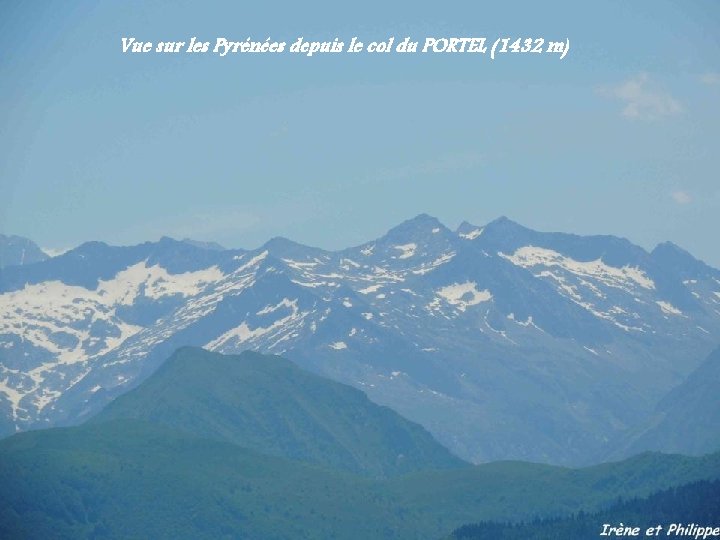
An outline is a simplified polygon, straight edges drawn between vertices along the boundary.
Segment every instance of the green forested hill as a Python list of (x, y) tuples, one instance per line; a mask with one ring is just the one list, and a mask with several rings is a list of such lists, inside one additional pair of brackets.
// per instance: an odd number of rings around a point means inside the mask
[(117, 420), (101, 424), (23, 433), (0, 442), (0, 538), (66, 539), (89, 538), (219, 539), (224, 538), (282, 539), (291, 538), (394, 538), (404, 526), (402, 516), (390, 514), (392, 507), (368, 480), (256, 453), (225, 442), (202, 439), (133, 420)]
[[(605, 511), (590, 514), (582, 512), (565, 518), (541, 519), (526, 523), (513, 524), (493, 522), (484, 522), (460, 527), (450, 536), (450, 540), (596, 540), (605, 529), (606, 524), (610, 527), (640, 528), (637, 536), (645, 537), (649, 527), (660, 536), (670, 537), (686, 536), (671, 528), (673, 524), (686, 528), (694, 524), (699, 527), (710, 528), (720, 527), (720, 481), (710, 481), (701, 481), (662, 491), (645, 498), (619, 502)], [(696, 533), (688, 536), (694, 539)]]
[(465, 523), (481, 520), (530, 519), (535, 516), (558, 515), (576, 509), (592, 510), (612, 504), (620, 496), (634, 496), (698, 478), (720, 478), (720, 454), (698, 459), (648, 454), (620, 463), (576, 470), (521, 463), (500, 463), (378, 480), (261, 454), (226, 442), (198, 437), (136, 420), (114, 420), (82, 426), (22, 433), (0, 441), (0, 538), (95, 538), (100, 539), (151, 538), (352, 539), (412, 539), (439, 538)]
[(224, 355), (186, 346), (178, 350), (153, 375), (137, 388), (119, 397), (92, 421), (97, 422), (118, 418), (142, 419), (204, 437), (226, 441), (267, 454), (317, 463), (374, 477), (385, 477), (418, 470), (462, 467), (467, 465), (441, 445), (422, 427), (405, 419), (391, 409), (374, 404), (360, 391), (349, 386), (334, 382), (301, 369), (286, 359), (247, 351), (239, 355)]
[(188, 348), (179, 350), (147, 381), (112, 404), (86, 425), (21, 433), (0, 441), (0, 538), (189, 539), (207, 538), (290, 539), (439, 539), (463, 524), (481, 521), (517, 521), (605, 509), (620, 497), (636, 497), (696, 480), (720, 478), (720, 453), (697, 458), (648, 453), (620, 462), (579, 469), (515, 462), (500, 462), (472, 467), (454, 458), (423, 429), (385, 408), (373, 404), (360, 392), (303, 371), (283, 359), (248, 353), (229, 357)]
[(495, 462), (457, 471), (428, 471), (408, 475), (387, 481), (387, 488), (394, 496), (401, 497), (408, 505), (425, 513), (435, 513), (469, 522), (492, 519), (514, 521), (549, 515), (564, 515), (583, 510), (594, 510), (613, 502), (619, 497), (631, 497), (644, 496), (658, 490), (702, 479), (720, 478), (720, 452), (700, 457), (691, 457), (647, 452), (623, 461), (576, 469), (523, 462)]

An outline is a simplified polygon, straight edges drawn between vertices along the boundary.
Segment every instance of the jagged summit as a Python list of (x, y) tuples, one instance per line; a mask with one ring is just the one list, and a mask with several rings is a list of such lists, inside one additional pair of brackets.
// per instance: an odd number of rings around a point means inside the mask
[(522, 227), (518, 223), (503, 215), (489, 222), (486, 226), (490, 228), (497, 227)]
[(479, 226), (464, 220), (456, 229), (455, 233), (462, 238), (472, 240), (486, 235), (494, 241), (505, 239), (510, 239), (521, 234), (535, 232), (504, 216), (502, 216), (491, 221), (483, 226)]
[(686, 262), (695, 263), (700, 262), (687, 251), (670, 241), (666, 241), (657, 244), (650, 253), (652, 257), (657, 259), (674, 258), (680, 259)]
[(12, 235), (9, 236), (0, 234), (0, 269), (10, 266), (22, 266), (44, 261), (48, 259), (48, 255), (43, 251), (32, 241), (23, 237)]
[(275, 236), (270, 239), (262, 245), (260, 249), (282, 249), (289, 248), (304, 247), (303, 245), (297, 242), (286, 237), (280, 236)]
[(490, 235), (516, 235), (529, 233), (534, 231), (512, 220), (505, 216), (501, 216), (487, 223), (484, 228), (486, 233)]
[(320, 248), (307, 246), (282, 236), (276, 236), (269, 240), (259, 248), (259, 252), (267, 250), (273, 256), (283, 259), (312, 259), (325, 256), (328, 252)]
[(676, 254), (690, 255), (687, 251), (683, 249), (676, 244), (670, 241), (663, 241), (665, 242), (658, 243), (652, 251), (651, 253), (659, 253), (668, 252)]
[(404, 221), (403, 223), (414, 223), (419, 225), (423, 224), (427, 226), (435, 226), (442, 225), (440, 221), (437, 218), (426, 213), (421, 213), (414, 217)]
[(184, 238), (181, 242), (191, 245), (195, 247), (199, 247), (205, 249), (217, 251), (223, 251), (227, 249), (220, 244), (216, 242), (212, 241), (201, 241), (195, 240), (188, 238)]
[(705, 278), (711, 278), (720, 279), (717, 271), (682, 248), (671, 242), (664, 242), (657, 245), (651, 252), (650, 257), (656, 264), (675, 276), (677, 280), (688, 281), (697, 280), (698, 276), (702, 276)]
[[(76, 247), (68, 251), (60, 257), (64, 255), (71, 255), (91, 253), (111, 247), (109, 244), (103, 241), (95, 240), (91, 240), (82, 243)], [(151, 244), (151, 242), (146, 242), (143, 244)]]
[(484, 227), (482, 227), (472, 224), (467, 221), (463, 221), (457, 228), (454, 233), (461, 238), (469, 240), (473, 240), (481, 235), (484, 231)]
[(464, 221), (456, 231), (457, 236), (465, 240), (470, 240), (482, 245), (494, 251), (498, 250), (502, 251), (512, 249), (525, 243), (529, 243), (533, 237), (535, 232), (515, 222), (504, 216), (498, 218), (483, 226), (477, 226)]
[(389, 230), (383, 238), (395, 240), (412, 239), (422, 235), (431, 234), (436, 234), (441, 231), (446, 232), (449, 230), (436, 218), (424, 213), (407, 220)]

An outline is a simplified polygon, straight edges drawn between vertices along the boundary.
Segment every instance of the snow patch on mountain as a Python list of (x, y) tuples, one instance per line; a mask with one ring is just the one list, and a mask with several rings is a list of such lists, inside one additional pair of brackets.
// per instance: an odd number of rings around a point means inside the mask
[(398, 245), (394, 246), (394, 249), (402, 251), (402, 253), (397, 257), (400, 259), (406, 259), (410, 258), (414, 256), (417, 249), (417, 244), (413, 243), (407, 243), (409, 244)]
[(373, 293), (378, 291), (382, 286), (381, 284), (375, 284), (377, 285), (372, 285), (368, 287), (359, 290), (358, 292), (365, 295)]
[(17, 421), (18, 417), (18, 411), (20, 408), (20, 402), (24, 394), (18, 391), (9, 381), (9, 377), (6, 377), (2, 380), (0, 380), (0, 393), (4, 394), (10, 403), (13, 421)]
[(216, 350), (221, 351), (230, 346), (232, 347), (250, 342), (261, 337), (269, 338), (274, 341), (266, 347), (270, 350), (279, 343), (289, 338), (293, 330), (302, 325), (302, 321), (310, 312), (298, 309), (298, 300), (289, 300), (285, 298), (281, 302), (267, 310), (267, 308), (262, 310), (263, 314), (271, 313), (282, 307), (290, 308), (290, 313), (276, 320), (268, 326), (264, 327), (260, 326), (253, 328), (245, 320), (239, 325), (207, 343), (204, 347), (210, 350)]
[(456, 252), (452, 251), (442, 255), (434, 260), (428, 264), (422, 264), (418, 269), (412, 270), (412, 274), (419, 275), (423, 275), (435, 269), (440, 266), (445, 264), (452, 260), (455, 256)]
[[(5, 365), (0, 366), (13, 377), (14, 386), (7, 377), (0, 386), (0, 392), (10, 400), (15, 421), (20, 410), (27, 411), (27, 406), (33, 404), (37, 414), (89, 373), (90, 367), (72, 370), (73, 379), (66, 379), (68, 366), (81, 365), (118, 348), (130, 338), (142, 331), (144, 327), (124, 321), (117, 311), (121, 306), (133, 306), (141, 297), (154, 301), (170, 296), (193, 297), (204, 291), (208, 286), (222, 279), (224, 275), (216, 266), (193, 272), (171, 274), (159, 265), (148, 266), (145, 260), (125, 268), (108, 280), (99, 280), (96, 289), (91, 289), (54, 280), (35, 284), (26, 284), (23, 289), (0, 294), (0, 333), (3, 337), (1, 344), (6, 349), (29, 345), (44, 354), (52, 355), (53, 361), (39, 363), (24, 370), (11, 370)], [(66, 381), (60, 387), (50, 388), (45, 384), (49, 377)], [(26, 401), (25, 410), (19, 404), (26, 396), (33, 396)]]
[(533, 315), (529, 315), (525, 321), (520, 320), (516, 318), (514, 313), (507, 314), (507, 319), (512, 321), (519, 325), (527, 328), (532, 327), (544, 332), (541, 328), (536, 325), (533, 319)]
[(208, 284), (220, 280), (224, 274), (215, 266), (202, 270), (171, 275), (165, 269), (158, 265), (149, 266), (143, 261), (131, 266), (117, 274), (113, 279), (99, 282), (97, 293), (103, 299), (103, 303), (131, 305), (138, 296), (142, 295), (155, 300), (165, 296), (170, 296), (179, 294), (185, 297), (193, 296), (201, 292)]
[(276, 311), (282, 307), (290, 308), (291, 309), (296, 308), (297, 304), (297, 299), (293, 300), (289, 300), (288, 298), (284, 298), (280, 302), (274, 305), (267, 305), (261, 310), (257, 312), (257, 315), (264, 315), (272, 313)]
[(664, 301), (656, 301), (656, 304), (659, 306), (663, 313), (673, 315), (682, 315), (682, 311), (681, 311), (668, 302)]
[[(22, 340), (26, 341), (57, 356), (57, 363), (68, 364), (85, 360), (90, 355), (103, 354), (140, 330), (141, 327), (124, 323), (115, 314), (115, 307), (133, 302), (138, 295), (139, 284), (121, 278), (116, 281), (101, 282), (97, 290), (89, 290), (79, 286), (67, 285), (59, 281), (52, 281), (26, 286), (22, 289), (0, 295), (0, 310), (3, 314), (0, 324), (0, 334), (19, 333)], [(90, 335), (94, 325), (106, 326), (105, 346), (97, 350), (97, 338)], [(155, 288), (152, 293), (156, 293), (161, 289)]]
[(462, 238), (469, 240), (473, 240), (481, 236), (484, 231), (484, 228), (477, 228), (475, 229), (470, 231), (466, 233), (461, 233), (458, 235)]
[(309, 261), (297, 261), (290, 259), (280, 259), (289, 266), (294, 269), (299, 270), (311, 269), (317, 266), (322, 263), (317, 260)]
[(340, 268), (346, 271), (350, 271), (352, 267), (356, 269), (358, 269), (362, 267), (362, 265), (349, 258), (342, 258), (340, 261)]
[(557, 267), (577, 275), (595, 279), (610, 287), (625, 288), (632, 286), (637, 286), (647, 289), (655, 289), (655, 283), (638, 267), (625, 266), (618, 268), (607, 265), (600, 259), (585, 262), (576, 260), (549, 249), (532, 246), (526, 246), (518, 249), (510, 256), (499, 251), (498, 255), (523, 268), (532, 268), (537, 266), (552, 267)]
[(456, 307), (461, 311), (465, 311), (468, 307), (492, 300), (492, 294), (487, 290), (478, 290), (476, 282), (469, 282), (457, 283), (443, 287), (436, 291), (438, 296), (442, 298), (448, 303)]

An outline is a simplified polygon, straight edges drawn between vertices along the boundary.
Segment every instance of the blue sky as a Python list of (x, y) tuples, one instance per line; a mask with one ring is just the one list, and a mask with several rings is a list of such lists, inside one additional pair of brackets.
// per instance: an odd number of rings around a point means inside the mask
[[(503, 215), (536, 229), (621, 235), (647, 248), (668, 239), (720, 267), (720, 3), (716, 2), (565, 2), (463, 3), (419, 5), (271, 3), (249, 7), (239, 2), (6, 2), (0, 7), (0, 232), (30, 237), (44, 247), (66, 248), (94, 238), (116, 244), (136, 243), (166, 235), (217, 241), (229, 247), (254, 247), (277, 234), (329, 249), (356, 244), (380, 235), (398, 222), (426, 211), (453, 228), (463, 220), (481, 224)], [(494, 61), (474, 55), (227, 55), (123, 55), (121, 37), (152, 41), (225, 38), (343, 40), (356, 36), (366, 42), (392, 37), (421, 40), (426, 36), (540, 37), (571, 41), (571, 51), (563, 61), (553, 56), (505, 56)]]

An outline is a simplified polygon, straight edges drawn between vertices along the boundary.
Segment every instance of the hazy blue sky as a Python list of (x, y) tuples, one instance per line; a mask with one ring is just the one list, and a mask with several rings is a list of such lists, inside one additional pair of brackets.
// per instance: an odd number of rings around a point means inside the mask
[[(329, 249), (360, 243), (419, 213), (428, 212), (454, 228), (462, 219), (481, 224), (504, 214), (534, 229), (622, 235), (648, 248), (670, 239), (711, 263), (720, 266), (720, 2), (583, 2), (433, 3), (431, 7), (355, 3), (259, 2), (253, 7), (244, 2), (3, 2), (0, 7), (0, 232), (28, 236), (44, 247), (64, 248), (95, 238), (117, 244), (135, 243), (165, 235), (218, 241), (230, 247), (254, 247), (276, 234)], [(320, 40), (359, 38), (366, 42), (389, 37), (461, 36), (570, 38), (571, 52), (562, 62), (553, 56), (505, 56), (491, 63), (488, 57), (469, 55), (228, 55), (123, 55), (121, 36), (151, 41), (271, 38), (289, 42), (300, 36)]]

